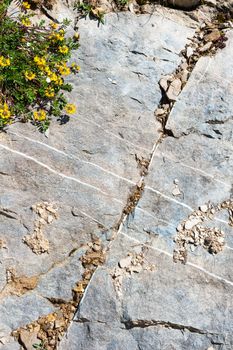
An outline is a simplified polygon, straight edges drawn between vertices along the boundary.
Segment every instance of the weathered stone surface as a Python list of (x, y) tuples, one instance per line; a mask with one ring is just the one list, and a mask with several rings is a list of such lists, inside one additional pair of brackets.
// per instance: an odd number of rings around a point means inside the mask
[[(176, 104), (176, 107), (171, 114), (168, 121), (167, 128), (171, 130), (176, 138), (194, 132), (205, 136), (209, 138), (232, 142), (233, 138), (232, 128), (233, 90), (232, 79), (233, 73), (232, 52), (233, 34), (230, 30), (227, 35), (228, 39), (226, 43), (226, 48), (217, 54), (214, 58), (208, 57), (204, 57), (199, 60), (189, 80), (189, 83), (182, 92)], [(227, 63), (227, 66), (222, 64), (223, 61)]]
[[(231, 116), (232, 110), (232, 83), (233, 73), (231, 57), (232, 53), (233, 37), (230, 31), (227, 47), (210, 58), (201, 58), (191, 75), (190, 79), (174, 106), (167, 127), (175, 137), (166, 137), (156, 150), (146, 178), (144, 192), (133, 213), (128, 217), (111, 247), (106, 265), (96, 272), (89, 286), (67, 335), (59, 347), (73, 350), (84, 345), (86, 349), (174, 349), (178, 350), (199, 349), (231, 350), (233, 346), (232, 327), (233, 250), (232, 229), (230, 225), (231, 211), (222, 210), (207, 217), (209, 205), (220, 205), (223, 201), (232, 200), (232, 180), (233, 164)], [(225, 232), (225, 245), (220, 253), (214, 256), (201, 246), (187, 245), (187, 264), (173, 262), (173, 251), (177, 248), (174, 240), (177, 234), (177, 227), (184, 225), (188, 231), (201, 224), (205, 230), (213, 227)], [(192, 219), (188, 216), (199, 209), (204, 218), (201, 223), (194, 214)], [(181, 194), (172, 195), (177, 185)], [(127, 260), (127, 264), (120, 264)]]
[[(0, 308), (1, 318), (1, 322), (6, 326), (13, 330), (37, 319), (40, 315), (47, 314), (54, 311), (54, 307), (49, 301), (44, 298), (39, 296), (33, 293), (22, 296), (20, 298), (16, 296), (9, 296), (5, 298), (1, 303)], [(11, 315), (13, 309), (13, 316)]]
[[(0, 273), (0, 319), (11, 331), (57, 309), (49, 300), (69, 301), (72, 297), (72, 289), (75, 283), (80, 280), (83, 268), (79, 258), (85, 253), (88, 243), (96, 236), (103, 240), (109, 239), (113, 228), (118, 224), (131, 189), (140, 180), (140, 174), (135, 157), (149, 156), (155, 141), (159, 138), (159, 123), (155, 122), (154, 111), (159, 103), (161, 96), (158, 82), (161, 76), (174, 70), (181, 60), (179, 53), (194, 32), (193, 21), (180, 17), (165, 10), (166, 14), (143, 15), (138, 17), (129, 13), (106, 15), (106, 25), (98, 27), (96, 21), (82, 20), (78, 23), (81, 37), (81, 49), (71, 58), (81, 64), (81, 71), (78, 78), (69, 78), (75, 84), (70, 100), (78, 105), (78, 114), (70, 119), (69, 123), (62, 125), (54, 121), (46, 138), (29, 125), (19, 124), (12, 125), (5, 134), (0, 134), (0, 171), (1, 183), (0, 206), (1, 240), (5, 242), (0, 249), (1, 268)], [(41, 236), (48, 244), (48, 252), (33, 249), (24, 243), (25, 236), (34, 234), (39, 215), (31, 208), (41, 202), (54, 204), (57, 208), (57, 217), (50, 222), (45, 222)], [(9, 350), (16, 345), (9, 340)]]
[(20, 346), (18, 342), (13, 342), (13, 341), (11, 342), (1, 346), (1, 349), (4, 350), (20, 350)]
[[(99, 269), (88, 288), (84, 299), (73, 323), (67, 335), (67, 339), (63, 339), (60, 348), (73, 350), (85, 345), (87, 349), (138, 349), (139, 345), (143, 349), (150, 349), (152, 345), (156, 349), (166, 348), (183, 349), (206, 349), (215, 343), (216, 349), (221, 349), (220, 344), (224, 344), (224, 349), (231, 349), (233, 340), (231, 335), (232, 329), (229, 320), (231, 316), (231, 293), (232, 287), (219, 281), (199, 270), (187, 265), (174, 264), (171, 257), (158, 251), (152, 247), (138, 244), (130, 237), (119, 234), (118, 240), (113, 244), (111, 254), (106, 269)], [(138, 247), (143, 251), (144, 260), (141, 273), (130, 273), (123, 269), (119, 269), (118, 262), (130, 252), (138, 253)], [(228, 305), (227, 310), (224, 305)]]

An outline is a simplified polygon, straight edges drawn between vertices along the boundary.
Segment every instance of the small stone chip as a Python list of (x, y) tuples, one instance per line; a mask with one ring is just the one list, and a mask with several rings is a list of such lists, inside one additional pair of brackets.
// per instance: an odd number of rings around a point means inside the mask
[(179, 94), (180, 94), (182, 86), (181, 80), (177, 78), (171, 82), (171, 83), (166, 93), (168, 99), (172, 101), (176, 101)]
[(125, 268), (130, 266), (132, 261), (132, 257), (130, 256), (125, 257), (127, 258), (123, 258), (119, 261), (119, 265), (121, 268)]
[(172, 195), (175, 196), (179, 196), (181, 193), (180, 189), (177, 187), (175, 187), (172, 192)]
[(192, 56), (194, 51), (193, 50), (191, 47), (187, 47), (186, 54), (187, 58), (191, 57)]
[(212, 44), (212, 42), (207, 42), (204, 46), (199, 49), (199, 52), (203, 53), (207, 51), (211, 48)]
[(192, 218), (194, 219), (190, 219), (185, 222), (185, 229), (190, 230), (195, 226), (200, 223), (203, 222), (198, 218)]
[(207, 205), (203, 205), (199, 207), (202, 212), (205, 213), (208, 211), (208, 206)]
[(220, 40), (221, 35), (220, 31), (216, 29), (217, 30), (214, 30), (210, 33), (205, 36), (204, 39), (207, 42), (214, 42), (218, 40), (219, 38)]

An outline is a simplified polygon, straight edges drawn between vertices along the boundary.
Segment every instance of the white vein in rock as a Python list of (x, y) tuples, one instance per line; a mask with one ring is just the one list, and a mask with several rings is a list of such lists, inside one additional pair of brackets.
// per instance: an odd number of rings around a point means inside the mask
[[(37, 164), (58, 176), (62, 177), (62, 178), (73, 181), (82, 185), (89, 188), (101, 193), (106, 196), (110, 197), (108, 193), (103, 191), (100, 189), (92, 185), (86, 183), (74, 177), (66, 175), (62, 173), (57, 171), (46, 164), (26, 154), (16, 150), (12, 149), (7, 146), (0, 144), (0, 148), (4, 149), (20, 156), (32, 161)], [(115, 198), (111, 197), (111, 199), (117, 202), (122, 204), (123, 203), (122, 201)]]
[[(231, 286), (233, 286), (233, 282), (215, 274), (207, 270), (206, 269), (195, 264), (190, 262), (187, 262), (186, 265), (188, 265), (203, 272), (204, 273), (214, 278)], [(173, 255), (170, 253), (162, 249), (151, 246), (148, 244), (143, 243), (136, 239), (132, 237), (121, 231), (120, 234), (133, 241), (138, 243), (139, 244), (148, 248), (156, 251), (163, 254), (173, 258)]]
[(216, 175), (211, 175), (213, 174), (208, 173), (203, 170), (196, 167), (193, 167), (184, 163), (179, 161), (179, 160), (172, 157), (170, 157), (166, 155), (161, 154), (161, 155), (156, 154), (156, 157), (162, 158), (166, 158), (170, 160), (175, 162), (177, 164), (195, 171), (195, 172), (199, 172), (207, 177), (211, 178), (212, 180), (221, 184), (223, 184), (231, 188), (232, 185), (226, 182), (216, 178)]
[(149, 186), (145, 186), (145, 189), (147, 189), (159, 195), (164, 198), (181, 206), (186, 208), (191, 211), (193, 211), (195, 210), (188, 205), (175, 199), (170, 197), (159, 191)]
[(98, 165), (92, 162), (84, 160), (76, 156), (71, 155), (54, 147), (44, 143), (38, 140), (35, 140), (23, 135), (14, 132), (10, 132), (8, 133), (25, 139), (31, 142), (39, 144), (51, 150), (61, 154), (71, 159), (74, 159), (86, 164), (93, 166), (117, 178), (127, 182), (131, 184), (136, 185), (136, 183), (124, 177), (117, 174)]

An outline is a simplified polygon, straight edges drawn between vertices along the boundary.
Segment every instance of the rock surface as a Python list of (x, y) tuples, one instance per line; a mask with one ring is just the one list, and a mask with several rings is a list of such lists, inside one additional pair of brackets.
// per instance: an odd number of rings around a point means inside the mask
[[(118, 232), (118, 236), (111, 246), (106, 264), (97, 270), (88, 287), (67, 335), (60, 344), (60, 349), (74, 350), (78, 348), (91, 350), (120, 349), (155, 349), (198, 350), (202, 349), (229, 350), (233, 349), (232, 308), (233, 269), (232, 210), (226, 211), (222, 203), (233, 203), (232, 180), (233, 166), (232, 125), (233, 93), (232, 86), (233, 72), (232, 65), (233, 35), (229, 30), (227, 46), (214, 57), (204, 57), (200, 59), (193, 71), (190, 78), (174, 106), (167, 123), (169, 134), (156, 148), (145, 182), (144, 192), (135, 209)], [(175, 258), (177, 230), (181, 230), (184, 224), (186, 235), (193, 231), (194, 237), (196, 228), (201, 225), (203, 230), (220, 230), (224, 236), (224, 248), (219, 254), (213, 255), (198, 244), (190, 244), (185, 252), (186, 264), (174, 263)], [(173, 196), (174, 185), (179, 186), (180, 194)]]
[[(79, 78), (73, 81), (75, 87), (71, 95), (72, 102), (78, 103), (78, 114), (67, 123), (63, 125), (54, 122), (47, 138), (37, 132), (32, 126), (21, 124), (11, 126), (6, 133), (0, 133), (0, 148), (1, 152), (0, 165), (1, 188), (0, 201), (1, 242), (0, 255), (1, 266), (0, 275), (0, 319), (5, 326), (0, 347), (9, 350), (18, 349), (18, 345), (8, 335), (14, 330), (35, 321), (42, 316), (56, 312), (59, 304), (69, 302), (72, 298), (72, 289), (81, 278), (85, 264), (81, 260), (94, 238), (98, 237), (105, 243), (110, 239), (121, 218), (129, 194), (141, 177), (136, 159), (148, 158), (155, 143), (160, 138), (160, 124), (154, 120), (154, 111), (160, 102), (161, 96), (158, 82), (161, 76), (172, 72), (181, 62), (180, 52), (194, 32), (194, 22), (167, 10), (152, 15), (136, 16), (130, 13), (110, 14), (106, 17), (106, 25), (98, 27), (96, 21), (84, 20), (79, 21), (79, 30), (81, 37), (81, 48), (72, 58), (82, 66)], [(42, 218), (45, 222), (42, 232), (35, 232), (37, 223)], [(56, 208), (56, 216), (48, 214), (49, 208)], [(37, 207), (44, 209), (37, 212)]]

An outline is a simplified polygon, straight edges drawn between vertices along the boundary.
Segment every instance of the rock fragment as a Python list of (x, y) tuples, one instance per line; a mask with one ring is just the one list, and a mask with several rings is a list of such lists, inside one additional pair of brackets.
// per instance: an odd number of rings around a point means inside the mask
[(162, 89), (166, 92), (168, 88), (169, 84), (169, 83), (172, 79), (172, 76), (168, 75), (164, 76), (160, 79), (159, 84)]
[(195, 226), (200, 223), (203, 222), (198, 218), (192, 218), (194, 219), (190, 219), (185, 222), (185, 229), (190, 230)]
[(186, 54), (187, 58), (191, 57), (193, 55), (194, 51), (192, 48), (192, 47), (189, 46), (186, 51)]
[(182, 193), (181, 192), (178, 186), (177, 186), (173, 189), (172, 194), (174, 196), (178, 196)]
[(182, 86), (181, 80), (177, 78), (173, 80), (170, 85), (168, 89), (166, 94), (167, 94), (168, 99), (172, 101), (176, 101), (179, 94), (180, 94)]
[(119, 262), (119, 266), (124, 269), (125, 268), (129, 267), (131, 264), (132, 260), (132, 256), (127, 256), (126, 258), (122, 258)]
[(38, 204), (32, 206), (32, 210), (37, 214), (38, 214), (38, 218), (35, 221), (34, 226), (34, 230), (32, 234), (24, 236), (23, 238), (23, 242), (27, 244), (35, 254), (39, 255), (46, 252), (49, 252), (49, 241), (45, 238), (44, 231), (46, 225), (51, 223), (58, 217), (57, 212), (58, 209), (55, 207), (54, 203), (42, 202), (40, 203), (36, 203)]
[(207, 51), (211, 48), (212, 44), (212, 42), (208, 42), (203, 46), (199, 49), (200, 54), (201, 53), (203, 53)]
[(217, 29), (215, 30), (214, 30), (210, 33), (206, 35), (205, 34), (204, 40), (207, 42), (214, 42), (220, 39), (221, 35), (220, 31)]
[(202, 205), (201, 204), (200, 209), (203, 213), (206, 213), (208, 210), (208, 206), (206, 205)]
[(38, 326), (31, 330), (21, 329), (19, 334), (19, 338), (23, 346), (26, 350), (31, 350), (35, 349), (35, 346), (40, 344), (41, 342), (37, 337), (40, 327)]

